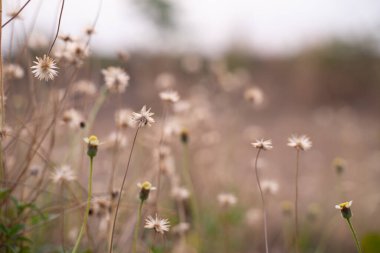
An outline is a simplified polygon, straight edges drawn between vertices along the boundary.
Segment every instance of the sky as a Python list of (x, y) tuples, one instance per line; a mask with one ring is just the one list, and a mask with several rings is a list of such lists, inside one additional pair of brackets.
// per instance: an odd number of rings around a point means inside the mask
[[(102, 7), (91, 46), (94, 52), (110, 55), (116, 54), (120, 50), (172, 51), (181, 52), (194, 51), (212, 55), (221, 53), (233, 44), (249, 49), (262, 54), (273, 55), (294, 53), (303, 48), (314, 45), (333, 37), (337, 37), (349, 39), (365, 35), (376, 35), (380, 29), (380, 1), (376, 0), (201, 0), (171, 0), (175, 7), (176, 30), (165, 33), (157, 29), (135, 4), (137, 0), (66, 0), (62, 21), (61, 32), (67, 34), (80, 35), (85, 27), (94, 22), (100, 3)], [(24, 26), (28, 32), (32, 26), (34, 18), (38, 13), (33, 33), (44, 34), (50, 41), (56, 28), (61, 0), (32, 0), (22, 13), (23, 20), (14, 24), (15, 34), (15, 41), (21, 41), (25, 33)], [(5, 1), (5, 14), (23, 4), (26, 0)], [(4, 44), (9, 43), (10, 33), (13, 27), (9, 26), (4, 29)]]

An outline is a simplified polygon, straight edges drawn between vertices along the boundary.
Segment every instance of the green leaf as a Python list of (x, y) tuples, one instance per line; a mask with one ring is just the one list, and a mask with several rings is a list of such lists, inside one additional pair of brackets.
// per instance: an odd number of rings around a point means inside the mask
[(378, 233), (368, 233), (363, 237), (362, 242), (363, 251), (366, 253), (379, 253), (380, 251), (380, 234)]

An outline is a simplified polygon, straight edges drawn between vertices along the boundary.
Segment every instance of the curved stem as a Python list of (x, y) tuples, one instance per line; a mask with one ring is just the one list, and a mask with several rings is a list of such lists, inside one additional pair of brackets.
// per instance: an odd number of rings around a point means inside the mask
[(351, 219), (346, 219), (351, 231), (355, 241), (357, 249), (359, 253), (362, 253), (362, 250), (359, 242), (354, 228), (350, 220)]
[(298, 236), (298, 186), (299, 168), (299, 149), (297, 149), (296, 164), (296, 176), (295, 180), (296, 182), (295, 197), (295, 249), (296, 253), (300, 252), (299, 251)]
[(121, 199), (122, 193), (124, 186), (126, 178), (128, 172), (131, 159), (135, 143), (140, 127), (139, 126), (136, 130), (132, 145), (128, 160), (126, 170), (123, 179), (121, 187), (119, 192), (117, 205), (116, 207), (115, 214), (112, 226), (110, 238), (109, 253), (111, 253), (113, 249), (113, 245), (114, 231), (117, 217)]
[(88, 195), (87, 204), (84, 216), (84, 219), (82, 224), (81, 229), (76, 242), (73, 251), (72, 249), (72, 253), (76, 253), (77, 251), (82, 237), (87, 224), (88, 216), (90, 208), (92, 191), (92, 183), (93, 165), (93, 157), (90, 157), (90, 172), (88, 186), (89, 190), (88, 191)]
[(144, 201), (140, 201), (140, 205), (139, 205), (137, 221), (135, 230), (134, 234), (134, 238), (132, 248), (133, 246), (132, 251), (134, 253), (136, 253), (138, 237), (139, 235), (139, 229), (141, 221), (142, 209)]
[(48, 55), (50, 55), (52, 49), (57, 39), (59, 33), (61, 22), (63, 12), (65, 1), (66, 0), (62, 0), (62, 3), (59, 17), (57, 30), (56, 33), (56, 34), (52, 43), (48, 51)]
[(30, 2), (32, 0), (28, 0), (17, 12), (17, 13), (10, 18), (3, 24), (2, 24), (1, 28), (3, 28), (9, 23), (17, 17), (22, 11)]
[(263, 210), (264, 226), (264, 235), (265, 241), (266, 253), (270, 252), (269, 251), (268, 243), (267, 226), (267, 219), (266, 204), (264, 198), (263, 192), (261, 186), (258, 174), (258, 168), (257, 164), (259, 155), (261, 151), (261, 149), (258, 149), (258, 150), (255, 161), (255, 173), (257, 182), (259, 189), (262, 202), (263, 206)]

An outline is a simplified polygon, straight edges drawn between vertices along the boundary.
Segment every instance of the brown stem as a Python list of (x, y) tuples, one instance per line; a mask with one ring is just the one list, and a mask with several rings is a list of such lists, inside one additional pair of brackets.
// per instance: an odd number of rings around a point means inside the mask
[(48, 51), (48, 55), (50, 55), (52, 49), (58, 37), (59, 32), (61, 23), (62, 16), (65, 2), (65, 0), (62, 0), (62, 3), (59, 17), (57, 31), (53, 41)]
[[(32, 0), (28, 0), (19, 10), (19, 11), (4, 23), (4, 24), (0, 27), (3, 28), (18, 16), (22, 11), (31, 1)], [(0, 21), (1, 21), (0, 23), (2, 23), (1, 18)]]

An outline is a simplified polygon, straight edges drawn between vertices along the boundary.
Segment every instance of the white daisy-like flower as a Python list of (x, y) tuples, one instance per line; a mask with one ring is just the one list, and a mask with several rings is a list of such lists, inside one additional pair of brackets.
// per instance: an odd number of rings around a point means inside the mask
[(92, 135), (91, 136), (84, 138), (84, 142), (86, 143), (90, 146), (96, 146), (96, 147), (100, 145), (101, 144), (98, 138), (96, 137), (98, 136)]
[(354, 201), (350, 201), (346, 202), (336, 205), (335, 206), (336, 209), (341, 210), (350, 208), (352, 206), (352, 202)]
[(164, 101), (165, 102), (174, 103), (178, 102), (180, 98), (178, 92), (171, 90), (167, 90), (169, 91), (163, 91), (159, 93), (160, 99)]
[(251, 143), (253, 147), (257, 148), (258, 149), (269, 150), (273, 148), (272, 143), (272, 141), (271, 140), (267, 140), (261, 139), (259, 140), (254, 141), (256, 142)]
[(224, 207), (230, 207), (236, 205), (237, 201), (237, 199), (235, 195), (230, 193), (220, 193), (217, 197), (219, 204)]
[(89, 49), (87, 44), (82, 42), (77, 42), (73, 41), (75, 42), (68, 42), (63, 53), (63, 57), (64, 56), (66, 60), (77, 65), (81, 65), (85, 59), (89, 56)]
[(168, 232), (170, 227), (170, 224), (168, 219), (161, 219), (157, 217), (157, 213), (155, 218), (151, 217), (153, 216), (148, 216), (145, 221), (145, 225), (144, 228), (151, 229), (155, 230), (155, 232), (163, 234), (166, 232)]
[(64, 165), (60, 167), (55, 169), (55, 170), (51, 175), (51, 180), (55, 183), (66, 181), (66, 182), (75, 180), (76, 178), (76, 177), (73, 171), (70, 166), (66, 165)]
[(42, 58), (38, 57), (36, 57), (36, 61), (33, 61), (35, 65), (31, 67), (33, 75), (40, 80), (48, 81), (49, 79), (53, 80), (58, 74), (57, 68), (55, 60), (50, 57), (46, 55), (45, 54)]
[(123, 93), (128, 85), (129, 80), (130, 78), (129, 76), (122, 68), (118, 67), (112, 67), (112, 66), (105, 69), (103, 69), (102, 72), (103, 75), (105, 80), (105, 84), (107, 87), (109, 91), (117, 93)]
[(151, 126), (151, 124), (155, 122), (154, 119), (150, 116), (152, 116), (155, 114), (149, 111), (152, 109), (150, 107), (147, 111), (146, 106), (147, 105), (144, 105), (141, 110), (140, 113), (133, 112), (131, 117), (136, 123), (139, 127), (147, 126), (145, 125)]
[(153, 184), (149, 183), (151, 182), (145, 181), (142, 183), (138, 183), (137, 186), (141, 189), (152, 191), (156, 190), (157, 188), (151, 185)]
[(288, 139), (288, 146), (291, 147), (301, 150), (305, 151), (311, 148), (312, 147), (312, 143), (309, 138), (305, 135), (299, 136), (293, 135), (289, 138)]
[(277, 182), (273, 180), (263, 180), (261, 184), (262, 189), (264, 193), (270, 194), (274, 194), (278, 192), (279, 186)]

